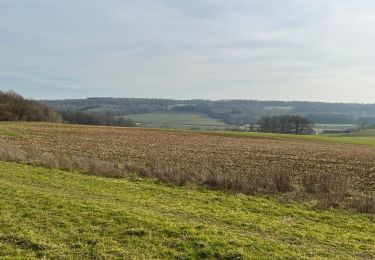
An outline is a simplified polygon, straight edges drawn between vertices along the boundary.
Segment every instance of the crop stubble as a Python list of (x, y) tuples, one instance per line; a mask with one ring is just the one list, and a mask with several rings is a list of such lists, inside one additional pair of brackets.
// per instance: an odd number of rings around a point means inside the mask
[(18, 146), (22, 149), (32, 148), (44, 152), (63, 155), (70, 159), (76, 156), (92, 158), (110, 162), (125, 162), (139, 164), (158, 163), (162, 165), (171, 165), (187, 171), (194, 172), (194, 169), (202, 168), (214, 170), (222, 174), (233, 172), (258, 176), (280, 169), (289, 174), (294, 183), (300, 183), (302, 175), (306, 173), (313, 174), (327, 173), (346, 180), (355, 190), (363, 192), (375, 192), (375, 148), (369, 146), (327, 143), (316, 141), (259, 137), (227, 136), (200, 133), (142, 129), (50, 125), (36, 124), (14, 124), (7, 128), (22, 133), (22, 138), (12, 138), (0, 135), (0, 142)]

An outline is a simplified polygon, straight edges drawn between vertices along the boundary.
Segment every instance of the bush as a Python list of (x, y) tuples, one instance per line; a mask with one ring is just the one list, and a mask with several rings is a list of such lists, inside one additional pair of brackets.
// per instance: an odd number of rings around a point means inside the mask
[(291, 184), (291, 179), (289, 174), (290, 173), (286, 171), (281, 169), (275, 169), (273, 172), (273, 180), (274, 188), (276, 192), (288, 192), (293, 190), (293, 188)]
[(360, 196), (354, 197), (351, 203), (351, 207), (355, 209), (356, 209), (356, 211), (363, 213), (374, 213), (375, 211), (375, 197), (370, 195), (364, 195)]

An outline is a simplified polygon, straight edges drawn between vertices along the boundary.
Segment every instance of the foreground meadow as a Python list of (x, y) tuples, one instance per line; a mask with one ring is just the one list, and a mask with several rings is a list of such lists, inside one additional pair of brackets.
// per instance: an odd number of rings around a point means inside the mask
[(304, 259), (311, 258), (370, 259), (375, 257), (375, 224), (373, 215), (356, 214), (338, 210), (317, 211), (306, 205), (289, 202), (280, 202), (275, 196), (259, 198), (254, 196), (234, 195), (222, 192), (206, 190), (198, 187), (178, 187), (136, 177), (121, 179), (106, 178), (59, 170), (48, 169), (0, 161), (0, 258), (56, 258), (67, 259), (124, 258), (128, 259), (203, 258), (232, 259), (271, 258)]

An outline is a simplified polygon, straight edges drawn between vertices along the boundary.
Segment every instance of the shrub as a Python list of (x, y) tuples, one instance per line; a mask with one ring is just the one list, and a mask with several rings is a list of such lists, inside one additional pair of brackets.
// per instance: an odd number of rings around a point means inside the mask
[(273, 180), (274, 188), (276, 192), (288, 192), (293, 190), (291, 183), (290, 173), (282, 169), (274, 169), (273, 172)]
[(356, 211), (363, 213), (375, 213), (375, 196), (373, 195), (362, 195), (360, 196), (355, 197), (352, 199), (351, 206), (352, 208), (356, 209)]

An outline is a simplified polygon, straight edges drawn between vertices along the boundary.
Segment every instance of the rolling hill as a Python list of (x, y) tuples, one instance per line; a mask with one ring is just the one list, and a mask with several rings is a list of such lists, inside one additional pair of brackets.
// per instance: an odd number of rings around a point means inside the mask
[(212, 118), (203, 113), (193, 112), (166, 111), (165, 111), (161, 111), (159, 112), (155, 112), (143, 114), (132, 114), (124, 116), (124, 117), (132, 120), (144, 127), (163, 128), (188, 129), (195, 129), (210, 130), (214, 129), (219, 130), (223, 130), (227, 128), (234, 127), (221, 120)]

